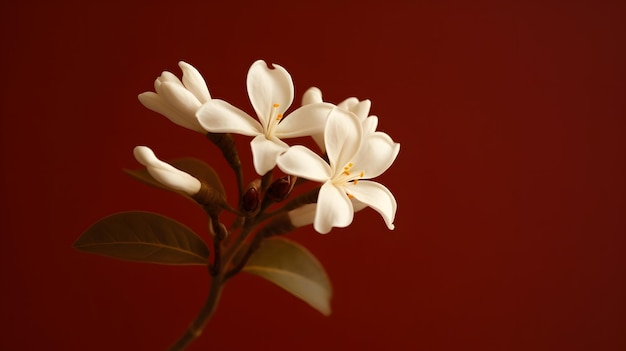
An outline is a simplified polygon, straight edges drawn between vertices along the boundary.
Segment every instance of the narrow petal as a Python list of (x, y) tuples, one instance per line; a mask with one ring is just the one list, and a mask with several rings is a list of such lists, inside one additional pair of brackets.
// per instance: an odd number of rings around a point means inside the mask
[(317, 209), (314, 224), (315, 230), (322, 234), (328, 233), (334, 227), (345, 227), (351, 224), (353, 219), (354, 213), (353, 207), (351, 201), (343, 190), (336, 187), (329, 181), (322, 186), (319, 193), (317, 203)]
[(303, 106), (295, 110), (286, 117), (277, 125), (275, 133), (276, 137), (281, 138), (290, 138), (315, 135), (323, 132), (329, 113), (333, 110), (334, 105), (327, 103), (316, 103)]
[(170, 106), (176, 111), (191, 122), (191, 120), (195, 119), (195, 114), (201, 105), (200, 101), (189, 91), (184, 86), (169, 82), (161, 83), (159, 95), (163, 97), (168, 104)]
[(356, 185), (347, 185), (346, 188), (355, 199), (366, 204), (378, 212), (383, 218), (388, 228), (392, 231), (395, 227), (393, 223), (397, 208), (397, 203), (392, 193), (384, 186), (376, 182), (370, 181), (361, 181)]
[(351, 161), (359, 149), (361, 142), (362, 134), (361, 125), (355, 115), (347, 111), (336, 108), (329, 114), (326, 125), (324, 136), (326, 150), (334, 174), (342, 171), (343, 167)]
[(197, 111), (196, 116), (202, 127), (211, 132), (218, 133), (235, 133), (250, 136), (254, 136), (263, 133), (262, 127), (258, 122), (243, 111), (222, 100), (216, 99), (212, 99), (206, 103)]
[(208, 88), (205, 81), (202, 76), (198, 71), (198, 70), (186, 62), (180, 61), (178, 64), (181, 69), (183, 73), (182, 81), (185, 87), (202, 103), (208, 102), (211, 98)]
[(322, 98), (322, 94), (320, 89), (316, 87), (309, 87), (311, 88), (307, 89), (303, 95), (302, 100), (302, 105), (306, 105), (314, 103), (319, 103), (323, 102)]
[(158, 181), (164, 185), (172, 189), (184, 192), (191, 196), (197, 194), (201, 186), (200, 181), (187, 173), (180, 170), (158, 159), (151, 149), (145, 146), (136, 146), (133, 151), (134, 155), (138, 162), (147, 167), (148, 172)]
[(293, 101), (294, 93), (294, 89), (291, 77), (285, 69), (278, 65), (274, 65), (273, 69), (268, 68), (266, 62), (259, 60), (252, 64), (249, 70), (247, 78), (247, 89), (250, 100), (263, 126), (269, 126), (269, 118), (275, 118), (277, 114), (283, 114)]
[(279, 155), (289, 149), (288, 145), (277, 138), (273, 138), (272, 140), (269, 140), (262, 134), (255, 137), (250, 143), (253, 157), (254, 166), (257, 174), (262, 175), (272, 170), (276, 165), (276, 161)]
[(307, 204), (289, 212), (288, 211), (288, 215), (292, 225), (295, 227), (300, 227), (311, 224), (314, 222), (317, 204), (313, 203), (314, 204)]
[(145, 92), (138, 95), (138, 99), (145, 107), (166, 117), (171, 121), (176, 124), (189, 129), (203, 133), (207, 133), (198, 122), (194, 123), (184, 118), (167, 104), (163, 98), (154, 92)]
[(392, 164), (395, 160), (399, 152), (400, 144), (394, 142), (386, 133), (380, 132), (376, 132), (364, 137), (363, 144), (358, 154), (353, 161), (355, 169), (362, 170), (365, 172), (364, 177), (369, 179), (377, 177), (386, 171)]
[(277, 165), (284, 173), (323, 183), (330, 179), (331, 173), (329, 165), (321, 158), (311, 150), (301, 145), (297, 145), (291, 147), (284, 153), (279, 156), (277, 160)]

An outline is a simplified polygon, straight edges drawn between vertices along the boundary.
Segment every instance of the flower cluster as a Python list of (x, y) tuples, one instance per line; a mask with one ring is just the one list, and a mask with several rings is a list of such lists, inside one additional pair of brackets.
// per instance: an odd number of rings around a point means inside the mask
[[(373, 180), (389, 168), (398, 155), (399, 145), (387, 134), (377, 130), (378, 118), (369, 114), (371, 102), (351, 97), (336, 105), (323, 101), (321, 90), (313, 86), (304, 93), (301, 106), (288, 113), (294, 99), (294, 87), (291, 76), (283, 67), (274, 64), (271, 68), (262, 60), (253, 63), (247, 74), (247, 92), (257, 118), (223, 100), (212, 98), (204, 79), (195, 68), (184, 62), (178, 63), (184, 75), (180, 80), (172, 73), (164, 72), (155, 80), (155, 92), (146, 92), (139, 95), (140, 102), (148, 108), (163, 115), (176, 124), (198, 132), (211, 134), (232, 133), (253, 137), (250, 143), (255, 171), (262, 177), (276, 168), (290, 176), (307, 179), (321, 184), (316, 201), (290, 210), (288, 217), (294, 227), (312, 224), (318, 233), (327, 233), (334, 227), (345, 227), (351, 224), (355, 212), (369, 206), (381, 215), (389, 229), (393, 229), (397, 203), (389, 189)], [(201, 186), (192, 176), (161, 161), (146, 146), (138, 146), (135, 150), (136, 159), (144, 165), (157, 181), (168, 187), (194, 196)], [(288, 145), (284, 139), (311, 136), (320, 148), (315, 151), (301, 145)]]
[[(301, 106), (289, 111), (294, 99), (294, 86), (289, 72), (277, 65), (269, 66), (263, 61), (255, 61), (247, 73), (247, 90), (256, 118), (225, 101), (212, 98), (204, 79), (195, 68), (184, 62), (178, 63), (183, 73), (181, 80), (170, 72), (163, 72), (154, 83), (155, 91), (142, 93), (137, 97), (144, 106), (166, 117), (176, 124), (203, 134), (220, 149), (224, 158), (235, 173), (239, 193), (237, 206), (231, 206), (226, 199), (226, 192), (216, 171), (200, 159), (186, 158), (164, 162), (147, 146), (135, 146), (134, 156), (146, 169), (125, 171), (132, 177), (146, 184), (174, 191), (196, 202), (207, 214), (210, 241), (206, 240), (181, 223), (160, 214), (142, 211), (121, 212), (102, 218), (85, 231), (73, 245), (78, 250), (118, 259), (169, 265), (202, 265), (208, 268), (210, 284), (205, 304), (180, 338), (171, 345), (169, 351), (182, 351), (199, 336), (216, 309), (223, 288), (230, 279), (240, 272), (257, 275), (287, 291), (324, 315), (331, 315), (332, 284), (322, 265), (309, 250), (281, 235), (311, 223), (318, 233), (328, 233), (335, 227), (345, 227), (351, 224), (356, 211), (369, 207), (380, 214), (389, 229), (393, 229), (397, 203), (392, 193), (383, 185), (373, 180), (387, 170), (396, 159), (400, 147), (387, 134), (377, 130), (378, 118), (370, 114), (370, 101), (351, 97), (336, 105), (323, 100), (321, 90), (312, 86), (303, 94)], [(243, 168), (232, 133), (251, 137), (250, 144), (254, 168), (259, 177), (245, 184)], [(307, 181), (315, 182), (311, 188), (291, 197), (282, 207), (272, 205), (287, 200), (296, 186)], [(315, 151), (302, 145), (290, 145), (284, 140), (311, 136)], [(236, 216), (229, 227), (222, 223), (224, 211)], [(275, 180), (274, 173), (282, 174)]]

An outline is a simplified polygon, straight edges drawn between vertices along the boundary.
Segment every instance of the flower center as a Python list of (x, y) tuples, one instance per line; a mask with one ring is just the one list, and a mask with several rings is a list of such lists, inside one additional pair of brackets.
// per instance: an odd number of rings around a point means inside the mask
[(280, 121), (283, 117), (283, 113), (278, 113), (277, 110), (280, 105), (278, 103), (274, 103), (268, 119), (268, 123), (267, 127), (265, 131), (265, 136), (267, 139), (271, 139), (274, 134), (274, 131), (276, 127)]
[[(343, 167), (343, 171), (336, 177), (333, 183), (339, 186), (347, 186), (349, 182), (356, 186), (361, 178), (362, 180), (364, 176), (364, 171), (361, 171), (358, 173), (353, 172), (352, 169), (354, 165), (350, 162), (345, 166)], [(351, 195), (348, 193), (349, 197)]]

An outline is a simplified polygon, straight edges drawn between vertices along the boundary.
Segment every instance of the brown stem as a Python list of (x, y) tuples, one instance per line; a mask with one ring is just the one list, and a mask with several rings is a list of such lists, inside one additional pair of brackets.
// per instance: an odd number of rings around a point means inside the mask
[(213, 276), (211, 283), (210, 290), (205, 304), (196, 317), (185, 332), (168, 350), (171, 351), (182, 351), (193, 341), (202, 334), (205, 326), (214, 313), (216, 309), (223, 287), (224, 281), (221, 276)]

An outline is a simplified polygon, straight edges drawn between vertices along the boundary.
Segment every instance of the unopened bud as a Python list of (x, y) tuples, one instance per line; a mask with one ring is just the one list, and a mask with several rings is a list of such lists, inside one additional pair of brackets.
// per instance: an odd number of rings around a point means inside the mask
[(242, 208), (246, 213), (251, 213), (256, 211), (260, 203), (260, 195), (259, 190), (260, 184), (260, 180), (257, 179), (249, 184), (249, 185), (243, 196), (242, 201)]
[(272, 201), (278, 202), (283, 200), (288, 197), (292, 190), (298, 177), (294, 176), (287, 175), (274, 181), (269, 187), (267, 191), (267, 195)]

